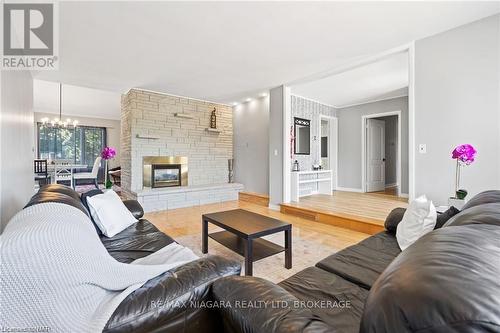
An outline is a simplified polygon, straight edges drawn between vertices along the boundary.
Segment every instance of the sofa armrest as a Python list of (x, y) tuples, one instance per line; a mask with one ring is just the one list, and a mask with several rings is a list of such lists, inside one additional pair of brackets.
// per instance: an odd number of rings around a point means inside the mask
[(150, 280), (123, 300), (112, 315), (103, 331), (107, 333), (116, 332), (149, 332), (161, 327), (162, 331), (168, 332), (183, 331), (187, 327), (203, 327), (204, 322), (196, 323), (197, 318), (203, 318), (195, 313), (200, 311), (201, 303), (211, 299), (211, 287), (213, 282), (221, 277), (240, 274), (241, 267), (239, 262), (232, 261), (218, 256), (208, 256), (178, 267)]
[(217, 280), (212, 287), (215, 300), (222, 305), (219, 309), (223, 317), (225, 331), (247, 333), (271, 332), (276, 333), (285, 332), (289, 333), (298, 332), (332, 332), (331, 328), (307, 308), (301, 307), (300, 300), (281, 287), (269, 281), (260, 278), (250, 277), (233, 276)]
[(143, 208), (139, 202), (135, 200), (123, 200), (123, 203), (136, 219), (139, 219), (143, 217), (144, 216), (144, 212)]
[(399, 207), (392, 210), (386, 218), (384, 225), (385, 229), (390, 233), (395, 234), (397, 229), (398, 224), (400, 223), (406, 211), (406, 208)]

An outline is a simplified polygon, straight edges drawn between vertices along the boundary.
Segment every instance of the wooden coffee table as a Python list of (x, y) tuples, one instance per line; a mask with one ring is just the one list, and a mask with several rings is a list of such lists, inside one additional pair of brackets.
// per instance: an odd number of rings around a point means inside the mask
[[(208, 253), (208, 237), (209, 237), (240, 255), (244, 256), (245, 260), (245, 275), (252, 275), (253, 267), (253, 262), (276, 254), (285, 251), (285, 268), (289, 269), (292, 268), (292, 243), (291, 224), (265, 216), (241, 209), (226, 211), (202, 215), (202, 253)], [(272, 242), (259, 238), (264, 236), (280, 232), (284, 231), (285, 246), (283, 247)], [(208, 227), (209, 222), (226, 230), (209, 234)]]

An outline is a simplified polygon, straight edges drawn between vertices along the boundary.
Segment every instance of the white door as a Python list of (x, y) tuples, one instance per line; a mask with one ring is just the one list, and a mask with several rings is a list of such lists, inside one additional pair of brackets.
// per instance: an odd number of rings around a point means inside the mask
[(367, 141), (366, 148), (367, 160), (366, 177), (367, 182), (366, 191), (368, 192), (383, 191), (385, 188), (385, 122), (380, 120), (372, 119), (367, 119), (367, 136), (366, 134)]

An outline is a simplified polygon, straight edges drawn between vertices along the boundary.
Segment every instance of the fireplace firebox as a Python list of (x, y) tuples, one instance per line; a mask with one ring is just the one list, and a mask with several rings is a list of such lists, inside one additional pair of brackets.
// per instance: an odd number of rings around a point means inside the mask
[(187, 157), (169, 156), (143, 156), (143, 188), (158, 188), (167, 187), (188, 186), (188, 170)]
[(152, 164), (152, 170), (151, 187), (153, 188), (166, 187), (181, 186), (181, 164)]

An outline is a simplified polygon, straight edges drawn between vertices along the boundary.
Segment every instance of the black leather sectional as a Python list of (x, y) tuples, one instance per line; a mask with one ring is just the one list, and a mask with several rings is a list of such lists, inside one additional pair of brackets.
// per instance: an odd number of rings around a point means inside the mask
[[(225, 332), (342, 332), (389, 332), (393, 333), (420, 332), (500, 332), (500, 191), (486, 191), (472, 198), (461, 212), (450, 218), (442, 227), (424, 236), (403, 252), (399, 249), (394, 233), (400, 218), (386, 225), (387, 231), (377, 234), (332, 255), (276, 285), (263, 279), (237, 276), (224, 278), (215, 282), (213, 288), (216, 299), (228, 302), (232, 305), (222, 309)], [(390, 214), (402, 216), (402, 210)]]
[[(219, 312), (202, 304), (208, 304), (212, 301), (211, 286), (213, 282), (221, 277), (240, 274), (240, 263), (217, 256), (208, 256), (175, 268), (149, 281), (131, 294), (119, 305), (105, 327), (104, 332), (108, 333), (123, 332), (222, 332), (222, 320)], [(139, 221), (115, 236), (110, 238), (103, 236), (96, 226), (96, 232), (109, 253), (118, 261), (128, 263), (136, 259), (144, 257), (173, 242), (172, 238), (160, 231), (152, 224), (142, 217), (144, 213), (140, 204), (133, 200), (128, 200), (123, 202)], [(46, 185), (40, 189), (38, 193), (33, 196), (27, 206), (48, 202), (55, 202), (67, 204), (82, 210), (85, 214), (90, 215), (85, 205), (86, 201), (85, 196), (101, 193), (98, 189), (87, 193), (80, 198), (79, 194), (70, 188), (62, 185)]]

